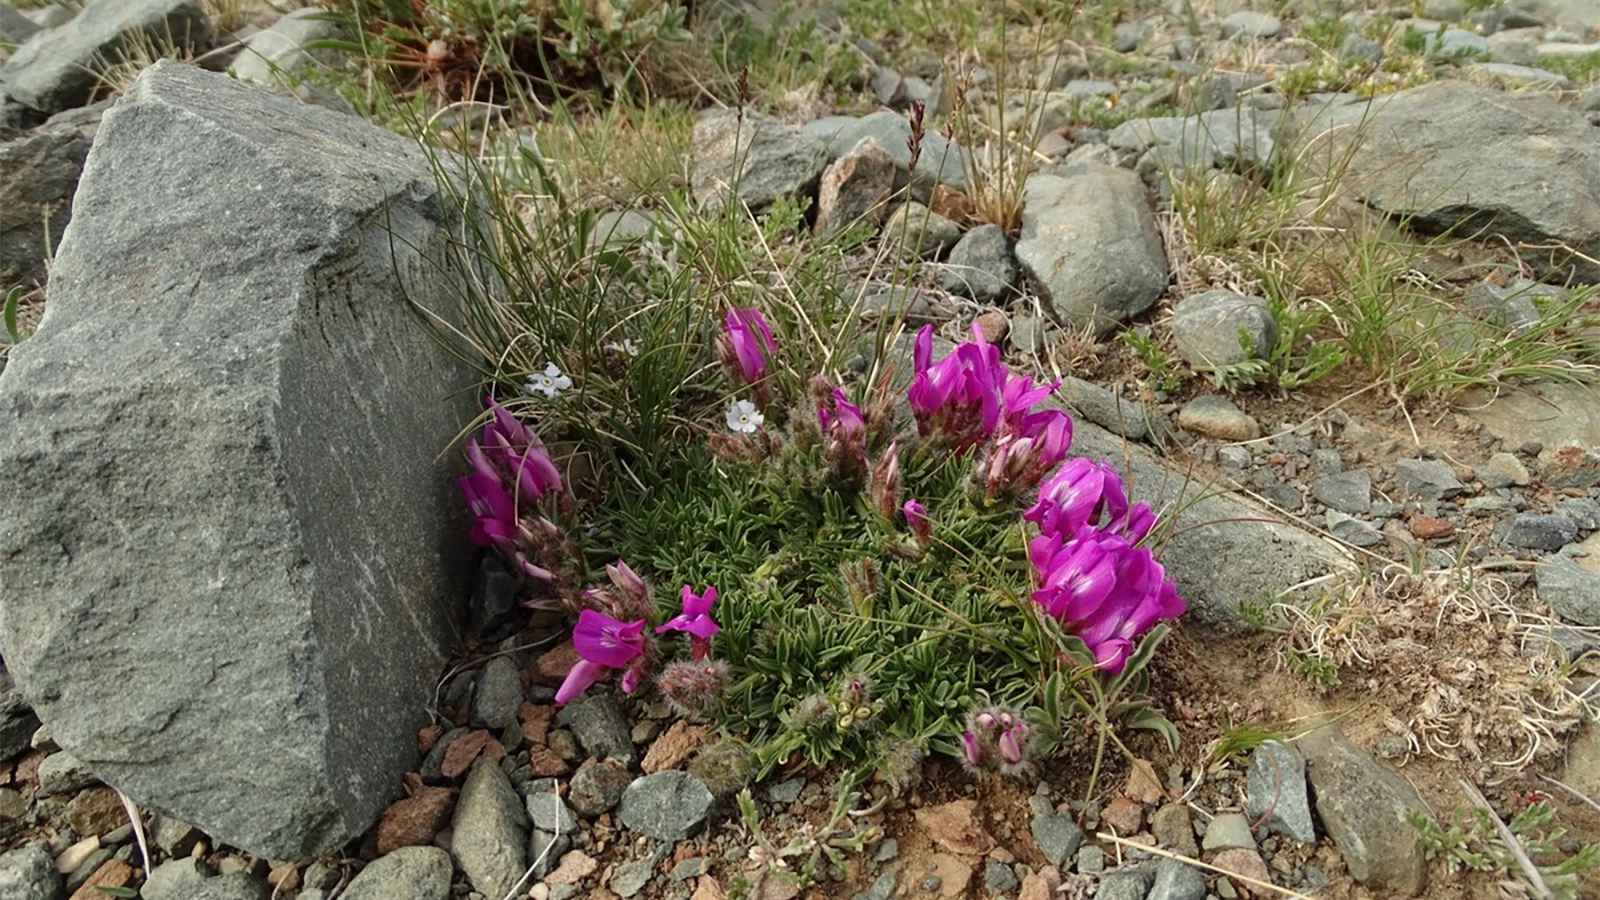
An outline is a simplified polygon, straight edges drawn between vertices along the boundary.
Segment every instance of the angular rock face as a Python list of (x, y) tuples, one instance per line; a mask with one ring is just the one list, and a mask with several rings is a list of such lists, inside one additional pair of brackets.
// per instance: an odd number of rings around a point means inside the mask
[(1035, 174), (1026, 183), (1021, 235), (1014, 249), (1019, 263), (1035, 279), (1063, 325), (1076, 330), (1091, 325), (1101, 334), (1151, 306), (1165, 289), (1169, 277), (1164, 246), (1142, 184), (1134, 172), (1105, 166), (1086, 166), (1066, 176)]
[(141, 32), (159, 48), (190, 50), (201, 47), (211, 38), (211, 27), (199, 0), (91, 0), (75, 18), (61, 26), (35, 36), (0, 66), (0, 78), (13, 100), (47, 114), (84, 104), (97, 83), (96, 70), (120, 59), (130, 41)]
[(1310, 126), (1314, 132), (1326, 135), (1327, 148), (1315, 150), (1314, 158), (1342, 165), (1350, 140), (1361, 141), (1348, 160), (1348, 182), (1368, 204), (1429, 233), (1450, 230), (1461, 236), (1503, 236), (1520, 246), (1519, 255), (1548, 279), (1600, 282), (1600, 215), (1600, 146), (1587, 119), (1547, 96), (1507, 93), (1454, 81), (1442, 81), (1398, 93), (1369, 107), (1363, 104), (1336, 108)]
[(48, 310), (36, 334), (14, 350), (0, 388), (0, 649), (12, 674), (64, 747), (142, 804), (198, 825), (219, 840), (265, 857), (298, 858), (334, 849), (372, 824), (415, 763), (415, 741), (468, 573), (449, 464), (436, 459), (474, 410), (466, 371), (420, 328), (404, 297), (447, 296), (439, 263), (444, 239), (436, 179), (412, 143), (380, 129), (187, 66), (158, 62), (106, 116), (89, 157), (52, 278)]

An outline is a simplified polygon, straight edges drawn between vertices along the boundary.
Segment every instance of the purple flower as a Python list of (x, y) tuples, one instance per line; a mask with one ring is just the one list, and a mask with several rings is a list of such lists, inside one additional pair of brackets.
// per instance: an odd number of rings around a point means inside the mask
[(844, 392), (836, 388), (829, 394), (832, 410), (825, 404), (819, 404), (817, 411), (820, 429), (824, 442), (824, 457), (833, 472), (847, 481), (857, 485), (866, 467), (867, 430), (862, 409), (848, 400)]
[(819, 426), (824, 435), (842, 440), (864, 433), (865, 425), (863, 413), (860, 407), (850, 402), (842, 390), (835, 388), (830, 395), (834, 408), (831, 414), (826, 406), (818, 406)]
[(573, 644), (581, 660), (571, 670), (556, 693), (555, 702), (558, 707), (564, 705), (613, 670), (627, 668), (645, 654), (644, 619), (624, 623), (596, 611), (586, 609), (581, 612), (573, 633)]
[(478, 435), (470, 441), (466, 452), (474, 470), (499, 479), (509, 492), (525, 503), (536, 502), (548, 494), (563, 492), (563, 484), (559, 471), (536, 434), (492, 398), (486, 398), (493, 416)]
[(905, 517), (907, 525), (913, 533), (919, 544), (925, 548), (932, 544), (932, 535), (931, 524), (925, 507), (919, 502), (913, 498), (906, 501), (902, 506), (902, 511)]
[(517, 515), (515, 505), (497, 478), (479, 471), (457, 479), (457, 484), (475, 517), (468, 536), (479, 547), (493, 547), (519, 570), (533, 578), (549, 583), (556, 580), (555, 573), (531, 561), (535, 554), (530, 529)]
[(1120, 479), (1108, 464), (1079, 457), (1069, 461), (1043, 482), (1035, 504), (1023, 513), (1023, 519), (1037, 523), (1041, 532), (1068, 535), (1076, 534), (1082, 526), (1122, 521), (1129, 515), (1129, 505)]
[(669, 630), (687, 632), (697, 637), (708, 639), (720, 631), (720, 626), (710, 618), (710, 611), (717, 597), (717, 589), (709, 586), (700, 596), (693, 593), (690, 585), (686, 584), (681, 588), (682, 613), (655, 629), (658, 634)]
[(971, 731), (966, 731), (961, 736), (963, 756), (968, 767), (975, 769), (981, 769), (984, 763), (984, 753), (978, 737)]
[(987, 498), (991, 499), (1004, 492), (1018, 492), (1032, 488), (1065, 457), (1072, 441), (1072, 422), (1070, 416), (1059, 410), (1045, 410), (1027, 414), (1016, 428), (1005, 427), (997, 435), (979, 466), (979, 475)]
[(754, 383), (764, 374), (770, 357), (774, 355), (777, 348), (771, 329), (759, 310), (753, 307), (731, 309), (725, 317), (726, 337), (725, 361), (731, 362), (730, 368), (735, 368), (747, 383)]
[(1002, 412), (1001, 390), (1008, 372), (1000, 360), (999, 350), (985, 340), (980, 329), (973, 324), (974, 340), (957, 346), (954, 351), (936, 363), (932, 361), (932, 326), (926, 326), (919, 332), (914, 345), (914, 377), (907, 393), (921, 436), (949, 446), (958, 454), (965, 452), (992, 434), (1000, 421)]
[(1180, 616), (1187, 608), (1149, 549), (1135, 546), (1127, 536), (1085, 525), (1069, 540), (1058, 534), (1041, 534), (1030, 543), (1029, 554), (1040, 586), (1031, 595), (1044, 611), (1062, 624), (1063, 628), (1081, 638), (1095, 656), (1097, 667), (1113, 673), (1121, 672), (1135, 640), (1159, 620)]

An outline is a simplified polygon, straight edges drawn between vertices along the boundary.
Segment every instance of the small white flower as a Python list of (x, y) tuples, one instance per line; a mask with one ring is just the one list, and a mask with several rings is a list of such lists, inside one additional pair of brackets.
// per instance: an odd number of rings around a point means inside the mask
[(535, 376), (525, 383), (525, 387), (528, 393), (542, 393), (548, 398), (554, 398), (561, 392), (572, 387), (572, 379), (563, 373), (555, 363), (548, 363), (543, 373)]
[(749, 400), (740, 400), (728, 408), (726, 415), (727, 426), (733, 431), (741, 433), (753, 433), (759, 430), (764, 422), (764, 416)]
[(640, 353), (640, 348), (634, 340), (630, 339), (625, 339), (620, 342), (610, 342), (605, 345), (604, 349), (629, 357), (638, 357)]

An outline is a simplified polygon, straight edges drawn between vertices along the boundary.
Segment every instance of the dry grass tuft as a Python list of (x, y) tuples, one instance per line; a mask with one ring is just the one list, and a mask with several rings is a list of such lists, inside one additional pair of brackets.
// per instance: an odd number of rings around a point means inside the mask
[(1272, 609), (1286, 626), (1277, 652), (1280, 665), (1290, 668), (1293, 660), (1317, 659), (1336, 666), (1341, 680), (1360, 700), (1376, 706), (1385, 732), (1403, 739), (1413, 753), (1516, 771), (1562, 752), (1563, 739), (1597, 708), (1593, 696), (1574, 685), (1574, 665), (1551, 636), (1552, 620), (1517, 602), (1516, 591), (1500, 575), (1474, 566), (1418, 574), (1395, 563), (1369, 577), (1363, 576), (1308, 609), (1282, 603)]

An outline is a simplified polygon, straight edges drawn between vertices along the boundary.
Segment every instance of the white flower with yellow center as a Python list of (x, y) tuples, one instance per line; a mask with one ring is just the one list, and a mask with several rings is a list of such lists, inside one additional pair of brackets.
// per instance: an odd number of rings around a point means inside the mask
[(526, 382), (525, 387), (528, 393), (542, 393), (548, 398), (553, 398), (563, 391), (572, 387), (572, 381), (570, 377), (564, 374), (558, 366), (552, 362), (547, 365), (542, 373), (536, 375)]
[(731, 431), (742, 433), (753, 433), (759, 430), (764, 422), (764, 416), (753, 403), (747, 400), (740, 400), (730, 406), (726, 413), (726, 422)]

